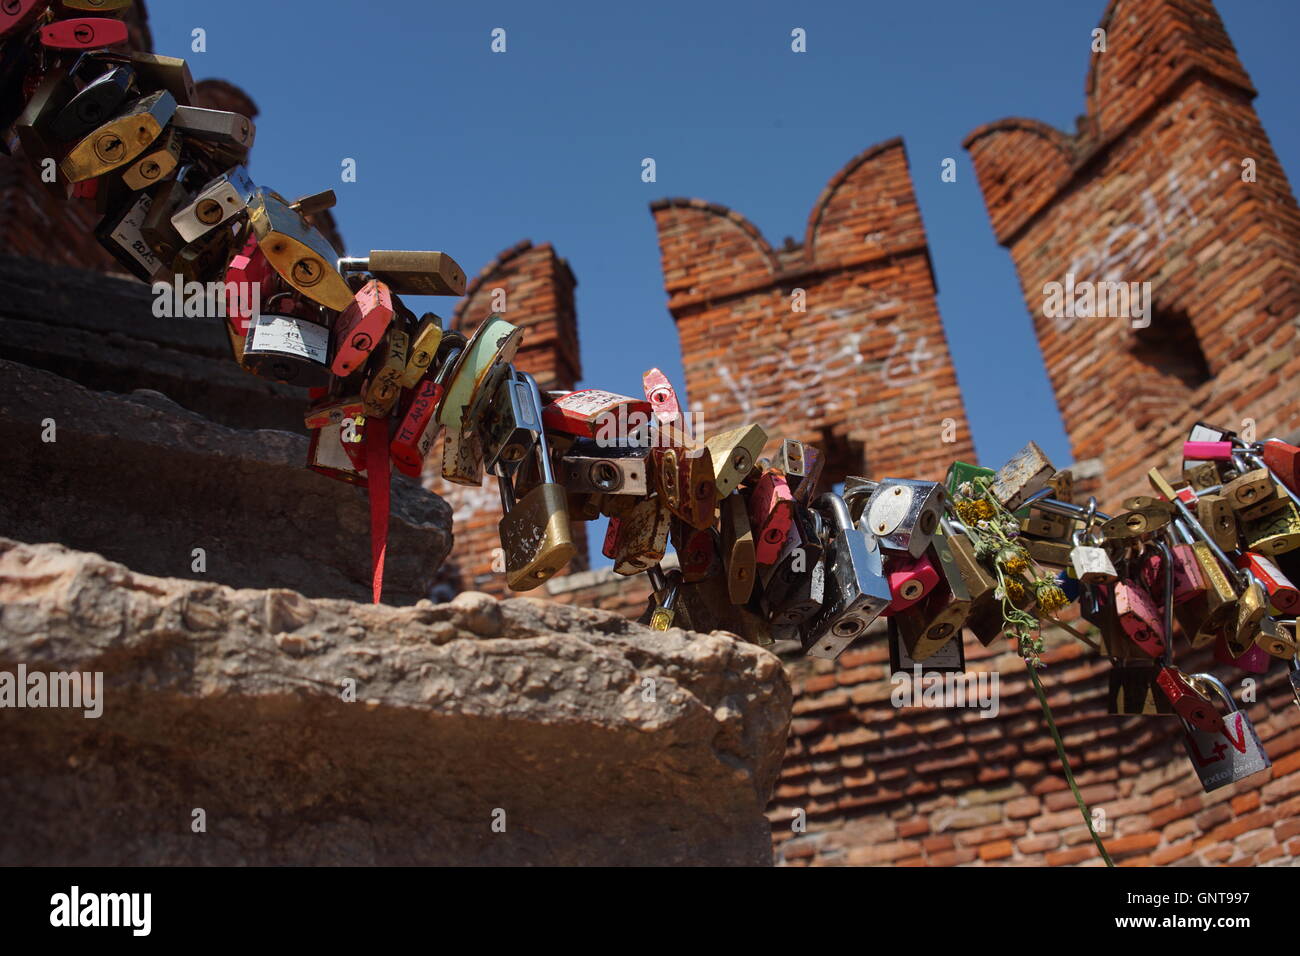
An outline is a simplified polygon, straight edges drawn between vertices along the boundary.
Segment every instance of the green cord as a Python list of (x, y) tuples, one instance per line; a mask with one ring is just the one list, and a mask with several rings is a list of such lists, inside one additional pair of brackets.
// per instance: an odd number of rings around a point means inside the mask
[(1071, 770), (1061, 737), (1056, 726), (1041, 683), (1035, 668), (1030, 662), (1026, 661), (1027, 666), (1054, 742), (1065, 776), (1094, 843), (1108, 867), (1114, 867), (1114, 863), (1093, 826), (1092, 821)]

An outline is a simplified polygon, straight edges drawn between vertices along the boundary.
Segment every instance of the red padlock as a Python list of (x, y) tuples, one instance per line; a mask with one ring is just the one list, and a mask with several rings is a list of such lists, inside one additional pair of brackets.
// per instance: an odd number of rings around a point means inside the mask
[(105, 18), (76, 18), (56, 22), (43, 27), (40, 32), (40, 42), (48, 48), (80, 50), (97, 49), (126, 43), (128, 39), (127, 25), (123, 21)]
[(1184, 444), (1183, 455), (1184, 460), (1199, 461), (1223, 461), (1230, 462), (1232, 458), (1232, 443), (1228, 441), (1186, 441)]
[(1150, 656), (1157, 659), (1163, 656), (1166, 646), (1163, 621), (1160, 610), (1147, 592), (1138, 585), (1129, 581), (1118, 581), (1113, 588), (1116, 614), (1122, 628), (1137, 647)]
[(1300, 494), (1300, 448), (1281, 441), (1267, 441), (1261, 447), (1261, 457), (1266, 467), (1273, 473), (1276, 478), (1294, 493)]
[(1263, 674), (1268, 671), (1274, 659), (1271, 655), (1257, 644), (1253, 644), (1239, 657), (1233, 657), (1225, 633), (1221, 633), (1215, 640), (1214, 658), (1217, 662), (1236, 667), (1243, 671), (1253, 674)]
[(1197, 691), (1176, 668), (1167, 666), (1162, 668), (1157, 677), (1157, 684), (1165, 694), (1177, 714), (1193, 726), (1210, 733), (1225, 732), (1225, 726), (1222, 718), (1209, 699)]
[(412, 400), (390, 445), (390, 453), (396, 468), (404, 474), (416, 478), (420, 477), (424, 460), (437, 433), (436, 414), (444, 393), (444, 386), (432, 378), (426, 378), (417, 383)]
[(11, 34), (15, 34), (34, 23), (38, 16), (48, 6), (48, 0), (0, 0), (0, 40)]
[(602, 554), (606, 557), (616, 561), (617, 557), (617, 546), (620, 520), (616, 517), (610, 517), (608, 523), (606, 535), (602, 545)]
[(395, 314), (391, 291), (386, 283), (373, 279), (355, 293), (353, 302), (337, 318), (334, 330), (335, 356), (330, 370), (339, 377), (346, 377), (364, 364), (383, 337)]
[(1270, 604), (1280, 612), (1287, 615), (1295, 614), (1300, 608), (1300, 591), (1281, 571), (1272, 561), (1262, 555), (1252, 552), (1246, 552), (1235, 559), (1237, 567), (1249, 570), (1260, 582), (1267, 592)]
[(772, 564), (780, 554), (789, 533), (794, 516), (793, 498), (787, 480), (780, 474), (769, 471), (759, 479), (750, 497), (749, 506), (750, 525), (754, 532), (756, 563), (760, 565)]
[(365, 426), (364, 417), (360, 416), (352, 419), (345, 419), (339, 433), (339, 441), (345, 453), (357, 472), (364, 472), (366, 468), (366, 451), (364, 439)]
[(674, 388), (664, 373), (656, 367), (643, 373), (643, 386), (646, 397), (653, 409), (656, 419), (663, 425), (672, 426), (681, 424), (682, 410)]
[(543, 411), (543, 423), (546, 429), (616, 444), (629, 437), (651, 421), (653, 405), (648, 401), (597, 389), (585, 389), (567, 393), (551, 402)]
[(276, 273), (259, 248), (255, 237), (250, 236), (241, 252), (231, 259), (225, 275), (226, 319), (231, 330), (240, 335), (247, 335), (249, 322), (259, 312), (262, 292), (268, 289)]
[(926, 597), (938, 584), (940, 577), (927, 554), (913, 560), (905, 556), (899, 558), (891, 557), (887, 564), (886, 570), (892, 601), (881, 613), (886, 616), (908, 609)]
[(674, 531), (680, 534), (680, 538), (675, 536), (674, 544), (685, 583), (694, 583), (705, 579), (713, 563), (715, 548), (711, 529), (695, 529), (680, 521), (674, 523)]

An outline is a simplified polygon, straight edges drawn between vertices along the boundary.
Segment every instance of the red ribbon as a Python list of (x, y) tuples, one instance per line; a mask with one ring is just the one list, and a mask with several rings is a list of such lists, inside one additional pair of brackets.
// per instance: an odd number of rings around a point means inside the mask
[(373, 602), (377, 604), (381, 602), (385, 558), (389, 528), (390, 498), (390, 462), (387, 418), (380, 416), (367, 416), (365, 430), (367, 484), (370, 507), (372, 558), (372, 584)]

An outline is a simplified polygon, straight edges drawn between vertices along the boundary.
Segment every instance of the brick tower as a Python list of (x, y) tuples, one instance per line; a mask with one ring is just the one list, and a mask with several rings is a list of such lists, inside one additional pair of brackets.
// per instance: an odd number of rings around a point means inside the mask
[[(581, 375), (574, 290), (577, 282), (566, 260), (558, 256), (549, 242), (535, 246), (526, 239), (498, 254), (468, 285), (466, 295), (458, 304), (449, 326), (468, 335), (489, 315), (497, 311), (509, 322), (526, 330), (514, 363), (517, 368), (535, 376), (540, 389), (572, 389)], [(498, 525), (501, 515), (501, 502), (495, 479), (488, 475), (478, 488), (443, 481), (433, 464), (442, 459), (435, 449), (425, 473), (425, 485), (448, 501), (454, 512), (455, 549), (444, 567), (444, 577), (453, 591), (469, 589), (507, 596), (505, 575), (492, 569), (494, 552), (500, 547)], [(585, 524), (575, 520), (573, 528), (577, 554), (563, 573), (582, 571), (587, 567)]]
[[(1153, 454), (1167, 453), (1166, 467), (1176, 465), (1174, 451), (1190, 423), (1200, 418), (1240, 429), (1244, 419), (1254, 419), (1260, 437), (1288, 432), (1300, 423), (1300, 391), (1280, 385), (1300, 371), (1294, 334), (1300, 291), (1300, 214), (1288, 183), (1251, 103), (1256, 93), (1210, 0), (1112, 0), (1101, 20), (1106, 49), (1093, 53), (1086, 81), (1086, 112), (1073, 135), (1027, 119), (1009, 118), (980, 127), (966, 138), (997, 240), (1011, 251), (1076, 459), (1101, 459), (1100, 499), (1108, 502), (1145, 485), (1143, 474)], [(1047, 315), (1048, 283), (1067, 284), (1150, 283), (1149, 317), (1114, 316), (1111, 307), (1087, 317)]]
[(832, 179), (813, 206), (802, 244), (789, 240), (777, 251), (742, 214), (702, 200), (668, 199), (653, 203), (669, 307), (679, 330), (690, 407), (704, 412), (704, 426), (711, 431), (753, 421), (774, 429), (768, 438), (795, 437), (820, 447), (826, 455), (826, 480), (833, 483), (849, 473), (939, 478), (953, 458), (971, 460), (973, 445), (937, 305), (928, 247), (901, 140), (893, 138), (857, 155)]

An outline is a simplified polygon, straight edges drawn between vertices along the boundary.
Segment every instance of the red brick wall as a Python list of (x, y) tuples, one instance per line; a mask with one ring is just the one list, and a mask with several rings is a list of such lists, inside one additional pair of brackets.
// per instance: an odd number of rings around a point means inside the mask
[[(1260, 436), (1290, 432), (1300, 421), (1300, 391), (1280, 385), (1300, 372), (1294, 325), (1300, 298), (1300, 219), (1292, 191), (1250, 102), (1255, 93), (1209, 0), (1114, 0), (1100, 22), (1107, 31), (1107, 52), (1093, 53), (1087, 81), (1087, 113), (1076, 134), (1062, 133), (1034, 120), (1006, 119), (981, 127), (966, 138), (997, 239), (1011, 251), (1075, 456), (1101, 459), (1100, 495), (1106, 502), (1143, 488), (1153, 452), (1162, 452), (1156, 463), (1172, 467), (1189, 424), (1199, 418), (1235, 426), (1253, 417)], [(1078, 280), (1150, 282), (1154, 307), (1150, 329), (1137, 332), (1124, 318), (1055, 319), (1044, 317), (1044, 283), (1064, 281), (1068, 272)], [(1257, 182), (1242, 182), (1242, 160), (1255, 160)]]
[[(499, 253), (469, 284), (465, 297), (459, 301), (449, 324), (468, 336), (493, 311), (526, 331), (514, 365), (535, 376), (541, 389), (572, 389), (581, 375), (574, 290), (577, 282), (566, 260), (558, 256), (549, 242), (535, 246), (527, 239)], [(444, 569), (444, 578), (456, 588), (505, 595), (508, 591), (503, 573), (493, 570), (494, 553), (500, 546), (498, 526), (501, 516), (501, 502), (496, 480), (488, 475), (479, 488), (443, 481), (436, 471), (441, 451), (434, 449), (425, 471), (425, 485), (446, 499), (454, 510), (454, 549)], [(578, 554), (563, 574), (587, 569), (585, 523), (574, 521), (573, 528)]]
[[(703, 412), (707, 431), (755, 421), (767, 428), (771, 441), (787, 436), (813, 443), (827, 454), (827, 481), (853, 475), (939, 477), (954, 457), (972, 461), (973, 445), (937, 305), (925, 234), (900, 139), (875, 145), (852, 159), (829, 183), (813, 206), (803, 242), (776, 251), (740, 213), (700, 200), (670, 199), (653, 203), (669, 306), (676, 321), (683, 353), (687, 395), (692, 409)], [(804, 291), (806, 312), (793, 310), (795, 289)], [(943, 442), (945, 421), (951, 421), (950, 442)]]

